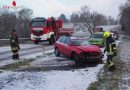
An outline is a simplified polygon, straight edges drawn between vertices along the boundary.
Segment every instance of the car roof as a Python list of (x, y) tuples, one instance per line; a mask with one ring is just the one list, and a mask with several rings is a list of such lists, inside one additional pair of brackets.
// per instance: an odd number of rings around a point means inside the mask
[(72, 40), (77, 39), (84, 39), (86, 38), (76, 37), (70, 37)]

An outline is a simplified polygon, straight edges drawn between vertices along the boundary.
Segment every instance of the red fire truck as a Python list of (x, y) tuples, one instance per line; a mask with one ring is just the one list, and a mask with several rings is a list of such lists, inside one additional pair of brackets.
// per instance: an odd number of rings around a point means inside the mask
[(74, 29), (72, 28), (62, 28), (62, 21), (60, 20), (56, 20), (55, 18), (51, 17), (47, 19), (46, 19), (42, 17), (41, 18), (39, 17), (37, 18), (32, 19), (30, 23), (31, 35), (31, 40), (36, 44), (37, 44), (42, 41), (49, 41), (49, 43), (50, 45), (54, 43), (57, 39), (59, 37), (62, 35), (69, 35), (73, 33)]

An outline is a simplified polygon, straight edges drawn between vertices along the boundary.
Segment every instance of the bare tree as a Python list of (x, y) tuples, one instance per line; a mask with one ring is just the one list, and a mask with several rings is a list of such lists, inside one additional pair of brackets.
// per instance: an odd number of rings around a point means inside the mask
[(31, 16), (33, 13), (34, 12), (30, 9), (25, 8), (21, 10), (18, 12), (18, 23), (19, 33), (20, 37), (25, 38), (30, 37), (30, 34), (29, 27)]
[(63, 23), (68, 23), (68, 21), (65, 14), (61, 14), (58, 18), (59, 19), (61, 19)]
[(1, 11), (0, 14), (0, 38), (9, 38), (11, 30), (15, 28), (21, 37), (26, 37), (24, 38), (29, 37), (30, 37), (29, 26), (30, 21), (32, 13), (32, 10), (28, 9), (23, 9), (17, 13), (16, 12), (14, 13), (10, 11), (6, 10), (0, 10)]
[(108, 25), (113, 25), (117, 24), (117, 19), (116, 21), (113, 17), (109, 16), (108, 19), (107, 23), (108, 21)]
[(87, 27), (87, 28), (90, 33), (90, 34), (94, 33), (95, 27), (98, 25), (103, 25), (107, 24), (107, 20), (106, 16), (103, 15), (96, 12), (90, 12), (89, 8), (86, 6), (82, 6), (84, 7), (81, 7), (80, 17), (80, 21), (83, 25), (83, 26)]
[(11, 30), (14, 28), (15, 28), (16, 22), (16, 18), (15, 14), (8, 11), (3, 11), (0, 16), (0, 27), (1, 25), (0, 30), (0, 36), (3, 38), (9, 38)]
[(105, 15), (97, 13), (95, 17), (96, 26), (97, 25), (107, 25), (108, 24), (107, 19), (107, 17)]
[(125, 4), (120, 7), (120, 22), (122, 26), (122, 30), (128, 34), (129, 36), (130, 34), (130, 0), (128, 0)]
[(80, 22), (80, 18), (78, 14), (76, 13), (72, 13), (70, 22), (74, 24), (75, 26)]
[(105, 16), (105, 15), (99, 13), (94, 11), (93, 12), (91, 11), (90, 10), (88, 6), (85, 6), (81, 7), (80, 11), (76, 14), (77, 13), (73, 13), (71, 16), (71, 22), (72, 22), (76, 25), (80, 27), (84, 32), (85, 30), (90, 32), (90, 34), (94, 33), (95, 31), (96, 26), (103, 25), (109, 25), (107, 24), (111, 25), (109, 24), (113, 25), (111, 24), (116, 24), (116, 20), (114, 18)]
[(86, 6), (82, 6), (84, 7), (81, 7), (80, 17), (80, 21), (83, 26), (87, 27), (88, 31), (92, 34), (94, 31), (93, 25), (94, 26), (92, 23), (92, 17), (93, 17), (91, 13), (90, 12), (89, 8)]

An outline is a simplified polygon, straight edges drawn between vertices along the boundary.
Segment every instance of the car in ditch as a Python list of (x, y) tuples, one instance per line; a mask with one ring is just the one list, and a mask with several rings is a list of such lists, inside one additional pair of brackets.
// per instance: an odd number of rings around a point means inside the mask
[(99, 45), (97, 46), (104, 47), (105, 45), (105, 39), (103, 37), (103, 33), (105, 32), (97, 32), (92, 34), (91, 33), (89, 40), (90, 44), (95, 45)]
[(54, 54), (55, 52), (55, 56), (60, 56), (60, 54), (62, 54), (73, 59), (74, 61), (75, 59), (75, 64), (79, 64), (87, 62), (93, 62), (97, 64), (101, 62), (102, 62), (102, 55), (103, 57), (101, 49), (100, 50), (99, 46), (93, 45), (90, 44), (86, 39), (77, 37), (63, 36), (61, 36), (55, 43), (54, 47), (55, 49)]

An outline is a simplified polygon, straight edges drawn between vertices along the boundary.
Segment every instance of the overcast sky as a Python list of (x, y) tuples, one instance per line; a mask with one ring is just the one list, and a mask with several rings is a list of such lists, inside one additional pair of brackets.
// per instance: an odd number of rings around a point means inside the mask
[[(119, 6), (125, 2), (127, 0), (14, 0), (17, 2), (17, 6), (22, 6), (32, 9), (34, 14), (34, 17), (39, 17), (37, 16), (44, 17), (48, 17), (53, 16), (57, 17), (58, 16), (62, 13), (63, 13), (68, 16), (69, 14), (70, 16), (72, 12), (76, 12), (81, 9), (80, 8), (80, 7), (86, 5), (90, 8), (90, 10), (99, 12), (100, 13), (104, 14), (108, 16), (110, 15), (111, 16), (115, 18), (116, 18), (119, 13)], [(0, 0), (0, 7), (1, 9), (3, 5), (11, 5), (11, 4), (13, 0)]]

